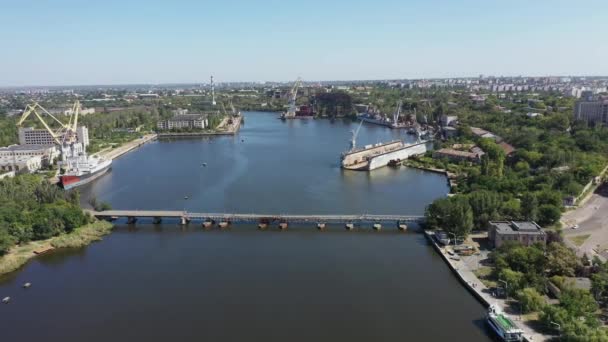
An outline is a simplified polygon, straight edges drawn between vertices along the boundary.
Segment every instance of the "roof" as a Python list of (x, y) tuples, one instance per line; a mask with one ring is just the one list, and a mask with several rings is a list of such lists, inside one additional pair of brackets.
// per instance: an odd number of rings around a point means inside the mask
[(498, 234), (521, 234), (540, 235), (544, 235), (545, 233), (539, 225), (532, 221), (492, 221), (489, 225), (493, 226)]
[(515, 148), (511, 145), (503, 141), (498, 144), (505, 153), (507, 155), (508, 155), (512, 154), (515, 150)]
[(199, 114), (182, 114), (176, 115), (169, 119), (171, 121), (185, 121), (200, 120), (204, 119), (204, 118), (206, 115), (198, 113)]
[(445, 155), (462, 157), (467, 158), (477, 158), (479, 154), (465, 151), (461, 151), (453, 149), (447, 148), (442, 148), (444, 149), (437, 150), (436, 153)]
[(11, 145), (7, 147), (0, 147), (0, 151), (2, 152), (9, 151), (25, 151), (40, 150), (44, 150), (55, 147), (53, 146), (55, 145), (37, 145), (31, 144), (33, 145)]

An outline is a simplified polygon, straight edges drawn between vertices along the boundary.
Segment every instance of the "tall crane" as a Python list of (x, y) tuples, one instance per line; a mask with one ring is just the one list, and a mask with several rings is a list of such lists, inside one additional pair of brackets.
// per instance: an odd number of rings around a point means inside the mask
[[(61, 153), (61, 157), (64, 161), (69, 157), (75, 157), (85, 153), (84, 144), (78, 141), (78, 137), (76, 134), (76, 129), (78, 126), (78, 117), (80, 113), (80, 103), (77, 99), (72, 106), (72, 110), (68, 111), (67, 123), (60, 120), (43, 107), (37, 101), (27, 105), (17, 124), (18, 127), (21, 127), (27, 118), (33, 114), (49, 133), (55, 142), (59, 146)], [(44, 120), (44, 116), (48, 116), (58, 124), (58, 128), (54, 129)]]
[[(49, 133), (57, 145), (61, 147), (66, 147), (72, 145), (78, 141), (76, 131), (77, 131), (78, 119), (81, 107), (79, 102), (77, 99), (69, 112), (67, 124), (63, 122), (53, 115), (38, 103), (36, 102), (27, 105), (21, 117), (17, 123), (20, 128), (28, 117), (33, 114)], [(52, 129), (46, 121), (44, 120), (43, 115), (47, 116), (54, 120), (60, 126), (56, 129)]]
[(399, 100), (397, 104), (397, 108), (393, 115), (393, 123), (395, 126), (398, 125), (398, 121), (401, 111), (402, 104), (402, 100)]
[(351, 131), (352, 136), (351, 138), (350, 151), (354, 151), (356, 147), (356, 139), (358, 135), (362, 125), (363, 124), (363, 120), (361, 120), (359, 125), (356, 131), (355, 130)]
[(297, 108), (296, 107), (297, 91), (301, 84), (301, 78), (298, 78), (294, 84), (290, 92), (288, 103), (289, 105), (288, 111), (282, 114), (281, 117), (283, 119), (293, 118), (296, 116), (296, 112)]

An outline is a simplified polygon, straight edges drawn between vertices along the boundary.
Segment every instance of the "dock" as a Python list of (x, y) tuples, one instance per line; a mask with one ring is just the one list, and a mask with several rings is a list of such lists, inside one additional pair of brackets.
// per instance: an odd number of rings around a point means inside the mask
[(100, 219), (111, 220), (115, 220), (121, 218), (126, 218), (128, 223), (134, 223), (141, 218), (151, 218), (155, 224), (161, 223), (163, 219), (178, 219), (182, 224), (186, 224), (192, 221), (201, 221), (204, 226), (208, 226), (212, 223), (218, 222), (233, 223), (246, 223), (267, 225), (271, 223), (281, 224), (286, 227), (287, 223), (313, 224), (317, 227), (325, 227), (325, 224), (343, 224), (347, 225), (362, 224), (377, 225), (378, 228), (383, 224), (395, 224), (396, 227), (409, 223), (419, 223), (424, 221), (424, 216), (408, 215), (371, 215), (367, 214), (359, 215), (303, 215), (281, 214), (261, 214), (251, 213), (247, 214), (235, 213), (198, 213), (182, 211), (142, 210), (110, 210), (106, 211), (90, 211), (90, 214)]

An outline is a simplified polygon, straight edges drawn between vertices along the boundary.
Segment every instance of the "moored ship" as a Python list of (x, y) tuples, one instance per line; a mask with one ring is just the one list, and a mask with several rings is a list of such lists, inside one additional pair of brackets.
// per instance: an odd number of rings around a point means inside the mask
[(494, 304), (489, 307), (486, 319), (489, 325), (503, 341), (509, 342), (514, 341), (522, 341), (524, 332), (509, 318), (503, 313), (498, 306)]
[(104, 174), (111, 169), (112, 160), (106, 160), (99, 158), (85, 156), (86, 161), (80, 162), (76, 168), (69, 169), (63, 174), (59, 176), (59, 183), (66, 190), (86, 184), (96, 179)]

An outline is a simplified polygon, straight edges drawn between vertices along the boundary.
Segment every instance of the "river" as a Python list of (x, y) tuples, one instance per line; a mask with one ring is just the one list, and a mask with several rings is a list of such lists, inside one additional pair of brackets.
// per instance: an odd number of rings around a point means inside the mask
[[(365, 226), (349, 232), (336, 225), (321, 233), (312, 226), (294, 226), (283, 232), (274, 227), (262, 232), (249, 225), (236, 225), (227, 230), (203, 230), (198, 224), (180, 228), (175, 221), (156, 225), (141, 221), (135, 226), (118, 223), (112, 235), (83, 249), (58, 251), (35, 259), (19, 271), (0, 278), (0, 297), (11, 295), (12, 303), (0, 306), (2, 340), (95, 341), (167, 341), (443, 341), (447, 340), (490, 341), (489, 334), (483, 323), (484, 308), (459, 283), (421, 234), (410, 231), (402, 233), (390, 226), (377, 233)], [(425, 205), (448, 192), (444, 176), (406, 168), (384, 168), (371, 173), (340, 170), (339, 153), (349, 147), (350, 132), (358, 126), (347, 120), (296, 120), (284, 122), (276, 119), (276, 113), (245, 113), (245, 122), (238, 136), (152, 142), (114, 161), (113, 171), (81, 190), (83, 203), (92, 197), (109, 202), (116, 209), (168, 209), (198, 212), (282, 213), (299, 214), (423, 214)], [(412, 139), (401, 132), (364, 123), (357, 140), (360, 145), (397, 138)], [(28, 289), (19, 288), (25, 281), (34, 284)]]

